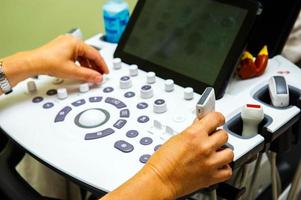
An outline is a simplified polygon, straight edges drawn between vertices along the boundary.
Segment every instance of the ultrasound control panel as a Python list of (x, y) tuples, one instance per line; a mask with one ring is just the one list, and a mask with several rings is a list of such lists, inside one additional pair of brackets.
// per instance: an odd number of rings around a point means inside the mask
[[(22, 82), (15, 87), (13, 93), (9, 95), (2, 95), (0, 101), (0, 124), (2, 129), (14, 140), (22, 146), (30, 153), (62, 172), (95, 188), (105, 191), (111, 191), (120, 185), (139, 171), (155, 151), (171, 137), (179, 133), (189, 126), (196, 117), (196, 105), (202, 95), (195, 92), (192, 87), (182, 87), (170, 79), (162, 79), (153, 72), (140, 70), (138, 65), (129, 65), (116, 58), (112, 58), (116, 46), (100, 40), (100, 34), (90, 39), (87, 43), (100, 49), (101, 53), (110, 69), (110, 74), (105, 76), (103, 82), (98, 85), (70, 80), (65, 80), (47, 76), (40, 76), (36, 79), (31, 78)], [(243, 104), (256, 102), (252, 95), (263, 84), (259, 82), (242, 82), (232, 79), (224, 97), (216, 102), (216, 111), (222, 112), (228, 121), (239, 113)], [(234, 150), (234, 167), (242, 164), (264, 148), (264, 137), (258, 134), (250, 138), (244, 138), (237, 134), (229, 132), (228, 146)], [(282, 124), (299, 113), (299, 109), (293, 106), (289, 107), (285, 113), (281, 110), (275, 111), (262, 104), (267, 115), (273, 116), (273, 120), (268, 127), (271, 132), (278, 130)]]

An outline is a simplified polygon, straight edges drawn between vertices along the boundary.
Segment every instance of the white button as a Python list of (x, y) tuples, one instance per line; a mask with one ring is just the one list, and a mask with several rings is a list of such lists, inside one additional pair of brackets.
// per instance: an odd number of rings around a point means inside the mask
[(63, 100), (61, 99), (66, 99), (68, 96), (67, 89), (65, 88), (60, 88), (58, 89), (57, 90), (57, 98)]
[(187, 119), (185, 117), (180, 115), (177, 115), (173, 117), (173, 120), (176, 122), (180, 123), (185, 121)]
[(94, 109), (90, 109), (92, 110), (88, 110), (81, 114), (81, 115), (78, 122), (79, 122), (79, 124), (84, 126), (87, 127), (93, 127), (97, 126), (101, 124), (106, 120), (106, 116), (102, 111)]
[(160, 121), (156, 120), (154, 120), (153, 125), (154, 127), (158, 129), (162, 129), (162, 125)]
[(170, 92), (174, 90), (174, 81), (170, 79), (166, 80), (165, 80), (164, 86), (165, 84), (165, 90), (166, 92)]
[(89, 84), (87, 83), (82, 83), (81, 85), (80, 83), (79, 90), (81, 93), (85, 93), (89, 91)]
[(36, 93), (37, 92), (37, 88), (35, 82), (34, 81), (30, 81), (28, 82), (27, 83), (27, 88), (29, 93)]
[(194, 93), (193, 88), (189, 87), (188, 87), (184, 89), (184, 98), (185, 100), (189, 100), (193, 99), (193, 95)]
[(149, 85), (144, 85), (146, 86), (142, 86), (140, 90), (140, 94), (141, 98), (146, 99), (152, 98), (154, 93), (152, 87)]
[(113, 68), (116, 70), (121, 69), (122, 62), (120, 58), (116, 58), (114, 59), (113, 60)]
[(155, 113), (159, 113), (157, 114), (163, 113), (167, 111), (167, 106), (165, 100), (161, 99), (157, 99), (157, 101), (156, 99), (153, 105), (153, 110)]
[(130, 65), (129, 68), (129, 75), (132, 76), (137, 76), (138, 74), (138, 66), (136, 65)]
[(168, 126), (165, 127), (165, 132), (170, 135), (173, 135), (175, 131), (170, 127)]
[(132, 82), (129, 76), (124, 76), (120, 78), (120, 80), (119, 84), (121, 89), (127, 89), (132, 87)]
[(146, 78), (147, 76), (147, 82), (148, 84), (152, 84), (156, 82), (156, 74), (153, 72), (148, 72)]

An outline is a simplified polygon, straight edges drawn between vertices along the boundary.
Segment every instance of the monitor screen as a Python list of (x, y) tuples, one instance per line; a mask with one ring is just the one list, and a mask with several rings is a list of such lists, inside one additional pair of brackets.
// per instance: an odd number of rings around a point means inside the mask
[[(214, 86), (217, 81), (233, 47), (244, 24), (249, 13), (249, 8), (239, 6), (230, 4), (226, 1), (212, 0), (193, 0), (183, 1), (161, 0), (144, 0), (138, 8), (139, 12), (135, 14), (132, 23), (122, 38), (121, 44), (118, 46), (117, 51), (122, 51), (124, 55), (142, 60), (147, 61), (145, 68), (142, 66), (143, 69), (150, 70), (161, 73), (166, 73), (175, 75), (176, 79), (184, 78), (188, 82), (197, 82), (209, 86)], [(243, 47), (239, 47), (241, 52)], [(223, 75), (231, 76), (227, 73)], [(234, 66), (231, 66), (233, 71)]]

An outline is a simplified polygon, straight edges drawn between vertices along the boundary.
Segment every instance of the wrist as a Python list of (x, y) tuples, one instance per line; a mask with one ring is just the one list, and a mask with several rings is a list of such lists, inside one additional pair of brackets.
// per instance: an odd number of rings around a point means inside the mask
[(34, 64), (30, 55), (30, 53), (26, 52), (21, 52), (11, 56), (1, 59), (3, 62), (3, 69), (7, 79), (12, 87), (16, 85), (19, 82), (27, 78), (35, 75), (36, 74)]
[(165, 179), (165, 178), (160, 176), (159, 172), (150, 164), (146, 164), (142, 170), (141, 171), (142, 174), (146, 174), (144, 175), (148, 177), (146, 179), (148, 183), (148, 185), (153, 186), (155, 189), (156, 192), (157, 190), (159, 195), (158, 199), (170, 200), (178, 198), (177, 197), (176, 192), (174, 188), (174, 187), (170, 181)]

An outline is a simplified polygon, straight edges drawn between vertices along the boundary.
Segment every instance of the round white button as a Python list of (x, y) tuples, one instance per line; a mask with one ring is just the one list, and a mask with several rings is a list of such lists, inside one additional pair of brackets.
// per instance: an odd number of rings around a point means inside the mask
[(61, 88), (57, 89), (57, 98), (62, 100), (67, 98), (68, 96), (67, 89), (65, 88)]
[(146, 78), (147, 76), (147, 82), (148, 84), (152, 84), (156, 82), (156, 74), (153, 72), (148, 72)]
[(64, 82), (64, 79), (60, 78), (56, 78), (51, 82), (56, 85), (61, 84)]
[(140, 94), (141, 98), (146, 99), (153, 97), (153, 90), (151, 86), (149, 85), (146, 85), (142, 86), (140, 90)]
[(113, 68), (116, 70), (121, 69), (122, 62), (120, 58), (114, 58), (113, 61)]
[(78, 122), (79, 124), (85, 127), (94, 127), (98, 126), (103, 123), (107, 120), (107, 115), (106, 117), (105, 113), (100, 110), (95, 109), (91, 109), (84, 112), (80, 115)]
[(129, 75), (132, 76), (137, 76), (138, 74), (138, 66), (136, 65), (130, 65), (129, 68)]
[(30, 81), (28, 82), (27, 83), (27, 88), (29, 93), (33, 93), (37, 92), (37, 90), (36, 83), (34, 81)]
[(193, 88), (189, 87), (188, 87), (184, 89), (184, 98), (185, 100), (189, 100), (193, 99), (193, 92), (194, 94)]
[(81, 85), (80, 83), (79, 90), (81, 93), (85, 93), (89, 91), (89, 84), (87, 83), (82, 83)]
[(159, 114), (162, 113), (166, 112), (167, 110), (167, 106), (165, 100), (161, 99), (157, 99), (156, 101), (155, 99), (153, 106), (153, 110), (154, 112)]
[(119, 84), (121, 89), (127, 89), (131, 87), (132, 87), (132, 82), (129, 76), (124, 76), (120, 78), (120, 80)]
[(170, 79), (166, 80), (165, 80), (164, 86), (165, 84), (165, 90), (166, 92), (170, 92), (174, 90), (174, 81)]

